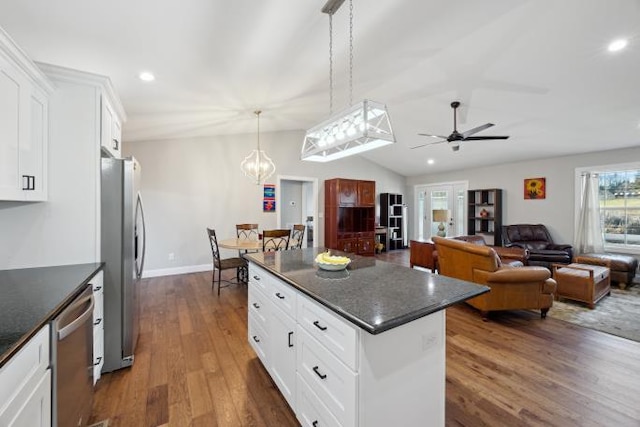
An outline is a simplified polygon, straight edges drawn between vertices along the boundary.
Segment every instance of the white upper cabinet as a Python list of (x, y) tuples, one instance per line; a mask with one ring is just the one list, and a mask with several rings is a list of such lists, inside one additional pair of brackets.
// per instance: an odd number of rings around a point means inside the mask
[(119, 118), (111, 104), (106, 97), (103, 96), (101, 102), (101, 112), (102, 116), (101, 123), (101, 144), (113, 157), (120, 158), (122, 157), (121, 143), (121, 123)]
[(47, 201), (48, 97), (54, 88), (44, 75), (0, 27), (0, 200), (27, 201)]

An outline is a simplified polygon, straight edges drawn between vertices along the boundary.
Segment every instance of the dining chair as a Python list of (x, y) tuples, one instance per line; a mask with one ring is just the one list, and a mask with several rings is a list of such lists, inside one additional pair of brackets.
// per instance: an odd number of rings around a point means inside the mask
[[(247, 264), (245, 260), (239, 257), (227, 258), (221, 258), (215, 230), (207, 228), (207, 232), (209, 237), (213, 258), (212, 285), (212, 291), (215, 287), (215, 281), (216, 269), (218, 272), (218, 295), (220, 295), (221, 284), (223, 281), (227, 283), (226, 288), (229, 284), (242, 283), (240, 277), (242, 268), (247, 268)], [(221, 276), (222, 270), (236, 269), (236, 282), (229, 280), (222, 280)]]
[(290, 249), (301, 249), (302, 247), (304, 236), (306, 226), (302, 224), (294, 224), (291, 234), (291, 239), (290, 243), (293, 245), (288, 248)]
[(291, 230), (287, 229), (276, 229), (272, 230), (263, 230), (263, 252), (284, 250), (288, 249), (289, 240), (290, 238)]
[(258, 224), (236, 224), (237, 237), (238, 239), (253, 240), (258, 240)]

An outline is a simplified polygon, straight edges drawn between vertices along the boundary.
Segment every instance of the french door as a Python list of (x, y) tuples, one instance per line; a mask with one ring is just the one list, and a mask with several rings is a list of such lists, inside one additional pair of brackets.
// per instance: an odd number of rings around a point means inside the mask
[(415, 216), (417, 220), (416, 229), (418, 238), (427, 240), (436, 235), (452, 237), (466, 234), (466, 202), (468, 183), (464, 182), (448, 183), (416, 186), (415, 196), (416, 200), (415, 206), (417, 211)]

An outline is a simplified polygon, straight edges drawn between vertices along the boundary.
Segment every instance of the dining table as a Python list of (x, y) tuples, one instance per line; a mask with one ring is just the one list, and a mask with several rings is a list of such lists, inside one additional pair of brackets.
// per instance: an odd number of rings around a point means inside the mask
[(218, 245), (219, 247), (227, 249), (243, 250), (250, 251), (262, 251), (262, 240), (255, 240), (243, 238), (229, 238), (218, 241)]
[[(218, 246), (221, 248), (238, 250), (243, 251), (263, 251), (263, 243), (262, 239), (256, 240), (249, 239), (243, 238), (229, 238), (218, 241)], [(289, 239), (289, 248), (293, 248), (298, 243), (298, 239)]]

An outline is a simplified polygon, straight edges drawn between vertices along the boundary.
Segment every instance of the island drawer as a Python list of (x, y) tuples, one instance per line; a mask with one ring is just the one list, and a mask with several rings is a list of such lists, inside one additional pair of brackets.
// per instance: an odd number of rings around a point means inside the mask
[(259, 321), (251, 314), (249, 315), (248, 336), (248, 341), (266, 368), (268, 368), (269, 364), (268, 341), (269, 337), (265, 331), (260, 325)]
[(266, 295), (270, 294), (273, 278), (272, 280), (272, 275), (268, 273), (264, 270), (253, 263), (249, 263), (249, 280), (250, 286), (255, 286), (262, 291)]
[(296, 302), (298, 292), (291, 286), (283, 283), (276, 279), (271, 284), (271, 290), (269, 294), (270, 299), (276, 307), (278, 307), (294, 319), (296, 318), (297, 303)]
[(317, 427), (315, 426), (342, 427), (337, 420), (331, 413), (329, 409), (321, 402), (301, 375), (297, 374), (297, 382), (296, 386), (297, 394), (297, 413), (298, 419), (303, 427)]
[(357, 370), (357, 354), (358, 330), (320, 305), (305, 297), (299, 296), (298, 301), (297, 319), (299, 324), (322, 345), (328, 349), (340, 360), (353, 370)]
[(266, 296), (261, 292), (257, 286), (250, 284), (248, 292), (248, 300), (249, 314), (254, 316), (259, 322), (263, 328), (263, 329), (267, 330), (268, 318), (269, 307), (268, 306), (269, 302)]
[(358, 376), (340, 361), (302, 328), (298, 327), (297, 372), (322, 402), (343, 426), (356, 426), (357, 380)]

